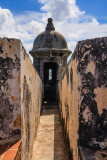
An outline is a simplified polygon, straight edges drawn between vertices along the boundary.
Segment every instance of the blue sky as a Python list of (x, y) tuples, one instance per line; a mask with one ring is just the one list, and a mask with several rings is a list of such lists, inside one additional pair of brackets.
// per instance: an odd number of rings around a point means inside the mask
[(68, 47), (73, 51), (78, 41), (93, 38), (107, 36), (107, 4), (107, 0), (38, 0), (40, 1), (34, 0), (0, 0), (0, 37), (2, 37), (17, 38), (22, 40), (24, 46), (27, 51), (31, 50), (33, 42), (35, 38), (39, 33), (45, 29), (48, 17), (52, 17), (53, 18), (56, 31), (60, 32), (66, 39), (68, 43)]
[(0, 0), (0, 4), (2, 8), (7, 8), (11, 10), (12, 12), (16, 12), (31, 11), (40, 11), (41, 4), (36, 0), (35, 1), (33, 0), (16, 0), (18, 1), (14, 0)]
[(107, 0), (77, 0), (76, 3), (80, 8), (82, 10), (87, 11), (85, 12), (89, 15), (95, 16), (93, 17), (97, 18), (97, 20), (101, 23), (107, 23)]

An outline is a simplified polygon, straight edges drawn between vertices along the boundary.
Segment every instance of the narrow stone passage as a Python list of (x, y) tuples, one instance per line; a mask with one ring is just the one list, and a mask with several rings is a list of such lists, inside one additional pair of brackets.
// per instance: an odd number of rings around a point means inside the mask
[(52, 108), (53, 109), (47, 108), (47, 109), (45, 108), (42, 112), (42, 114), (40, 118), (40, 123), (39, 125), (36, 139), (34, 143), (33, 154), (32, 160), (68, 160), (67, 155), (65, 144), (64, 145), (63, 129), (62, 125), (60, 121), (59, 115), (59, 111), (57, 107), (57, 105), (51, 106)]

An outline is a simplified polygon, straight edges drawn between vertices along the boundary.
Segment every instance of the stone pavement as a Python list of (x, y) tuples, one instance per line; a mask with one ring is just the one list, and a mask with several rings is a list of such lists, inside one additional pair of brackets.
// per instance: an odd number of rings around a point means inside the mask
[(36, 139), (34, 143), (33, 153), (32, 160), (68, 160), (67, 155), (66, 146), (65, 148), (63, 133), (63, 129), (59, 116), (59, 111), (56, 105), (55, 105), (50, 109), (45, 107), (40, 118), (40, 123), (39, 125), (37, 134)]

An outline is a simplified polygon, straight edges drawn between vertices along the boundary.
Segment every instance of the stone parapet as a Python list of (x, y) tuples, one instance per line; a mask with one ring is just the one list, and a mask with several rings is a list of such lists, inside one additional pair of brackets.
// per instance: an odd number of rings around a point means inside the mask
[(42, 82), (39, 76), (39, 75), (32, 64), (32, 63), (28, 55), (22, 45), (21, 46), (21, 83), (20, 82), (21, 88), (21, 108), (22, 122), (21, 120), (22, 128), (22, 160), (31, 160), (33, 147), (34, 139), (35, 141), (38, 126), (40, 118), (41, 105), (42, 101)]
[[(0, 140), (1, 144), (0, 143), (0, 148), (2, 148), (4, 152), (6, 151), (6, 147), (10, 146), (10, 144), (14, 144), (15, 143), (20, 139), (22, 138), (22, 159), (25, 160), (31, 160), (33, 144), (35, 139), (40, 117), (42, 90), (42, 83), (40, 78), (38, 74), (33, 66), (31, 61), (22, 44), (20, 40), (16, 39), (12, 39), (4, 38), (0, 40)], [(2, 142), (3, 142), (4, 149), (2, 146), (1, 146)]]
[(69, 63), (62, 77), (59, 82), (59, 105), (61, 117), (63, 121), (64, 125), (65, 135), (70, 151), (69, 155), (71, 159), (76, 160), (80, 159), (79, 146), (84, 146), (94, 151), (94, 156), (97, 151), (104, 150), (106, 149), (107, 132), (107, 37), (102, 37), (104, 38), (99, 38), (82, 41), (78, 42), (78, 43)]
[(16, 39), (11, 39), (5, 38), (1, 39), (0, 37), (0, 140), (4, 140), (15, 135), (20, 135), (21, 129), (21, 106), (20, 85), (20, 45), (21, 41)]

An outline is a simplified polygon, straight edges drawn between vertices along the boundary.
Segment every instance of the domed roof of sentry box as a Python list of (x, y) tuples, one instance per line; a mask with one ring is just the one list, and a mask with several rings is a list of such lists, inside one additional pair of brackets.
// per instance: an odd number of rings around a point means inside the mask
[(54, 26), (52, 22), (52, 18), (49, 18), (48, 21), (48, 23), (46, 27), (45, 31), (39, 34), (34, 41), (33, 48), (30, 52), (30, 53), (33, 57), (35, 54), (35, 53), (39, 53), (38, 54), (43, 52), (45, 56), (45, 52), (54, 52), (59, 51), (57, 52), (67, 53), (67, 56), (72, 52), (69, 50), (68, 49), (67, 43), (65, 39), (60, 33), (56, 32)]

